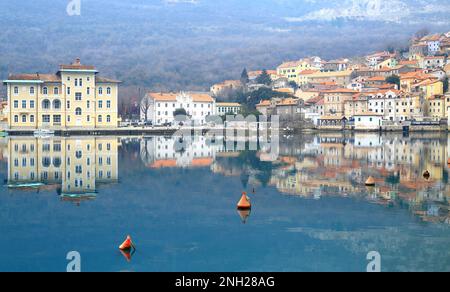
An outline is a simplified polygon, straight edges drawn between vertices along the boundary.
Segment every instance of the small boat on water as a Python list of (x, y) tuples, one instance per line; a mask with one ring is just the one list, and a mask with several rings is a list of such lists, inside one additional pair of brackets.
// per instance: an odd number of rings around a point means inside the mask
[(34, 132), (34, 136), (38, 138), (42, 138), (53, 137), (55, 133), (55, 131), (47, 129), (40, 129), (35, 131)]
[(80, 194), (70, 193), (64, 193), (59, 196), (64, 200), (70, 201), (71, 200), (92, 200), (96, 198), (97, 196), (97, 194), (92, 192), (93, 193), (84, 193)]
[(5, 131), (0, 131), (0, 137), (7, 137), (8, 135), (9, 134)]
[(7, 184), (8, 188), (16, 189), (23, 188), (38, 188), (45, 185), (43, 184), (45, 183), (20, 183), (18, 184)]

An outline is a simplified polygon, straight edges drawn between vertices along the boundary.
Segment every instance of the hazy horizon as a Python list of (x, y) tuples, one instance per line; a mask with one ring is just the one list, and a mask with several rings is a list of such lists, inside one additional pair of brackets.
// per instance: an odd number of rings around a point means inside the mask
[(70, 0), (23, 0), (20, 4), (10, 1), (0, 0), (3, 8), (0, 12), (0, 78), (5, 79), (9, 73), (36, 72), (55, 72), (58, 64), (71, 62), (75, 57), (80, 57), (83, 63), (96, 65), (102, 75), (123, 80), (123, 87), (139, 87), (157, 90), (207, 90), (210, 85), (225, 79), (237, 79), (244, 66), (249, 70), (274, 68), (283, 61), (314, 55), (329, 59), (362, 55), (391, 46), (405, 46), (412, 35), (419, 29), (426, 28), (433, 32), (445, 32), (450, 30), (450, 19), (446, 16), (450, 11), (450, 1), (389, 1), (359, 0), (355, 1), (277, 0), (222, 1), (212, 0), (133, 0), (124, 2), (119, 0), (81, 0), (81, 16), (69, 16), (65, 9)]

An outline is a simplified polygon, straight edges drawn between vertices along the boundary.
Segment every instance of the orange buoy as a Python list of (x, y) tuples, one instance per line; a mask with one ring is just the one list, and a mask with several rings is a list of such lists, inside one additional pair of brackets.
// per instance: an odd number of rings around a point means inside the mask
[(242, 196), (240, 200), (237, 205), (237, 208), (240, 210), (247, 210), (251, 209), (251, 205), (249, 197), (248, 198), (247, 193), (243, 192)]
[(371, 176), (370, 176), (365, 183), (366, 186), (375, 186), (375, 179)]
[(131, 250), (129, 249), (134, 248), (134, 246), (132, 242), (131, 237), (128, 235), (126, 239), (119, 247), (120, 250)]

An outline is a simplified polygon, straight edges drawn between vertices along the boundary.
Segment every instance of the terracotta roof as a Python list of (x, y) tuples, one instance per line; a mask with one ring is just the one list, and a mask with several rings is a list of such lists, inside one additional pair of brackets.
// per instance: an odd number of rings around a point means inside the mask
[[(148, 93), (148, 96), (153, 99), (157, 101), (177, 101), (177, 96), (181, 95), (178, 93)], [(214, 100), (209, 94), (203, 93), (186, 93), (187, 95), (191, 97), (194, 102), (214, 102)]]
[(380, 69), (376, 70), (373, 71), (382, 72), (388, 72), (400, 69), (400, 68), (404, 66), (397, 66), (393, 68), (388, 67), (384, 67)]
[(315, 104), (320, 101), (324, 99), (322, 96), (316, 96), (314, 97), (313, 97), (307, 100), (306, 103), (311, 104)]
[(383, 52), (377, 52), (373, 54), (367, 56), (367, 58), (381, 57), (390, 56), (391, 54), (389, 52), (385, 51)]
[(96, 83), (121, 83), (121, 81), (116, 80), (108, 78), (97, 76), (96, 77)]
[(381, 89), (395, 89), (396, 84), (392, 84), (388, 83), (387, 84), (379, 85), (378, 88)]
[(439, 41), (442, 35), (440, 34), (432, 34), (434, 35), (429, 35), (422, 38), (421, 41)]
[(367, 78), (366, 81), (385, 81), (386, 79), (385, 77), (381, 76), (372, 76), (374, 77)]
[(9, 74), (8, 80), (32, 81), (36, 81), (51, 82), (59, 82), (61, 81), (60, 76), (59, 76), (55, 74), (45, 74), (36, 73), (32, 74)]
[(218, 102), (220, 103), (216, 103), (217, 108), (218, 107), (222, 106), (223, 107), (239, 107), (242, 105), (238, 103), (228, 102)]
[[(261, 70), (254, 70), (256, 71), (252, 71), (248, 72), (248, 76), (251, 77), (256, 77), (262, 74), (263, 71)], [(277, 75), (277, 71), (275, 70), (266, 70), (266, 72), (270, 75)]]
[(308, 58), (304, 58), (297, 61), (290, 61), (282, 63), (279, 67), (278, 65), (279, 70), (281, 68), (288, 68), (297, 67), (304, 63), (310, 64), (310, 65), (312, 64), (312, 60)]
[(73, 63), (69, 65), (65, 65), (65, 64), (59, 66), (60, 70), (95, 70), (95, 66), (87, 65), (82, 65), (79, 58), (77, 58)]
[(291, 105), (297, 105), (299, 101), (298, 99), (288, 98), (284, 99), (282, 99), (282, 100), (276, 103), (276, 105), (286, 106)]
[(358, 91), (350, 90), (352, 89), (343, 88), (339, 88), (337, 89), (322, 91), (325, 93), (350, 93), (354, 94), (358, 93)]
[(269, 100), (261, 100), (259, 104), (256, 106), (267, 106), (271, 105), (271, 101)]
[(400, 77), (402, 80), (407, 79), (424, 79), (433, 77), (427, 74), (423, 73), (423, 71), (416, 71), (414, 72), (409, 72), (400, 74)]
[(438, 82), (440, 82), (440, 80), (436, 79), (429, 79), (425, 80), (414, 85), (414, 86), (418, 87), (419, 86), (425, 86), (434, 84)]
[(294, 89), (290, 88), (279, 88), (274, 90), (277, 92), (283, 93), (287, 93), (291, 94), (294, 93)]

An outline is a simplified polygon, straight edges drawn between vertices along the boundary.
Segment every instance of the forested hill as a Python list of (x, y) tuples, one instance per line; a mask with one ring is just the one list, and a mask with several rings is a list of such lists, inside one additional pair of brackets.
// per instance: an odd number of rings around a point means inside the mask
[(84, 64), (95, 64), (103, 74), (124, 81), (124, 86), (137, 86), (160, 90), (176, 90), (180, 89), (203, 90), (221, 79), (238, 78), (243, 67), (250, 69), (273, 68), (284, 60), (295, 59), (309, 55), (318, 55), (325, 58), (359, 55), (385, 48), (390, 45), (406, 45), (409, 37), (416, 31), (425, 27), (432, 31), (450, 31), (448, 1), (420, 1), (404, 0), (382, 1), (383, 5), (373, 7), (375, 0), (338, 0), (327, 1), (305, 0), (129, 0), (81, 0), (81, 16), (68, 16), (65, 9), (70, 0), (24, 0), (18, 1), (0, 0), (0, 77), (4, 79), (9, 72), (53, 72), (58, 64), (68, 62), (79, 56)]

